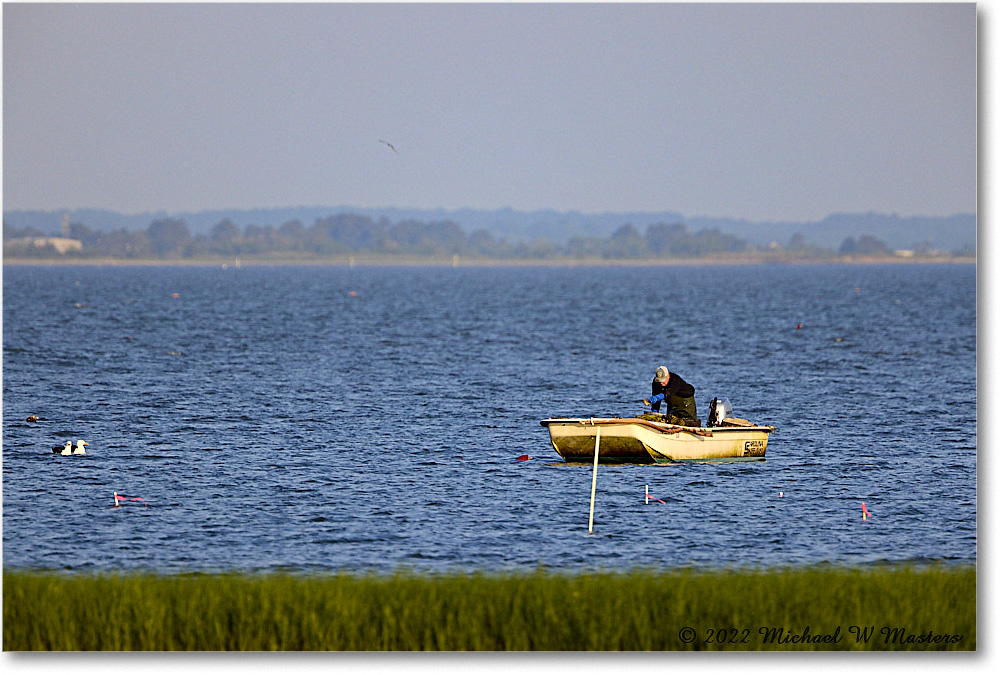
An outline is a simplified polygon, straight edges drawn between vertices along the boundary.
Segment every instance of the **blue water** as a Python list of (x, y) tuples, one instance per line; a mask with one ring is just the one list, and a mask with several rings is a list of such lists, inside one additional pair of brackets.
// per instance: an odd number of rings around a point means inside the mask
[[(3, 562), (5, 568), (183, 571), (254, 570), (327, 571), (597, 569), (752, 566), (977, 560), (976, 270), (972, 265), (829, 266), (535, 268), (365, 267), (3, 267)], [(693, 384), (702, 418), (713, 395), (729, 397), (736, 416), (775, 426), (764, 463), (599, 467), (593, 535), (587, 532), (592, 466), (563, 464), (538, 421), (549, 416), (631, 415), (640, 411), (655, 367), (664, 364)], [(90, 442), (86, 456), (53, 456), (50, 447), (78, 437)], [(113, 492), (146, 500), (113, 509)], [(862, 501), (874, 518), (862, 521)]]

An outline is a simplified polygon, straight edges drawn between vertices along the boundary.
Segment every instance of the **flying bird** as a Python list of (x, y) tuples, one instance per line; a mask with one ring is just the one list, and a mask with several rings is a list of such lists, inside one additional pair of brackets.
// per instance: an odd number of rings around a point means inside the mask
[(392, 151), (398, 155), (399, 154), (397, 149), (389, 142), (381, 139), (379, 139), (379, 142), (384, 144), (388, 146)]

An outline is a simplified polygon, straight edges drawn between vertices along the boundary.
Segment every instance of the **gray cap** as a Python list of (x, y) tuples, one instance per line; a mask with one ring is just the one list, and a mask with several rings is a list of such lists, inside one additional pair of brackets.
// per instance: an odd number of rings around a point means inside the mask
[(656, 369), (655, 375), (655, 379), (659, 382), (665, 382), (669, 377), (669, 371), (665, 366), (661, 366)]

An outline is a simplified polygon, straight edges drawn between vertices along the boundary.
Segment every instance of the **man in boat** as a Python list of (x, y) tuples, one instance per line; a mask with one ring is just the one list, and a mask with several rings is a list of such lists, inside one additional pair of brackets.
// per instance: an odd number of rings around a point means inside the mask
[(666, 402), (666, 415), (671, 423), (689, 426), (700, 426), (700, 421), (697, 417), (696, 405), (694, 397), (695, 389), (676, 373), (670, 373), (665, 366), (661, 366), (656, 369), (652, 384), (652, 395), (643, 401), (646, 405), (651, 405), (652, 412), (659, 412), (662, 402)]

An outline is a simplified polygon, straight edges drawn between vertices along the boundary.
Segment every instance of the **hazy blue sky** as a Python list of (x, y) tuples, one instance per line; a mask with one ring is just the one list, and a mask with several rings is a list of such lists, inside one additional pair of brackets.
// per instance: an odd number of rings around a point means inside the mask
[(4, 209), (99, 207), (128, 212), (290, 206), (459, 207), (601, 211), (674, 210), (686, 214), (786, 220), (819, 219), (834, 211), (883, 211), (912, 216), (976, 212), (976, 10), (974, 4), (910, 5), (380, 5), (3, 5)]

